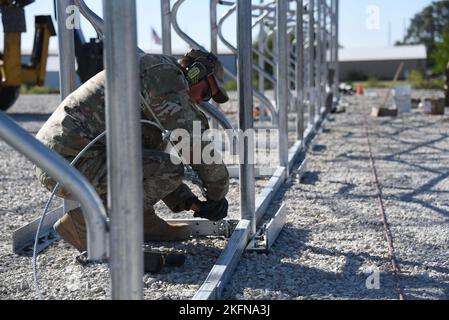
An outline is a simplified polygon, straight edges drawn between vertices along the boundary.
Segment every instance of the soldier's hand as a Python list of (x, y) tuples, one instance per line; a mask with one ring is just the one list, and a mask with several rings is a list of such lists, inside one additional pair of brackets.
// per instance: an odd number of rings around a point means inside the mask
[(228, 213), (228, 202), (225, 198), (219, 201), (209, 200), (203, 202), (198, 200), (195, 205), (199, 210), (195, 212), (194, 217), (198, 217), (200, 218), (207, 219), (214, 222), (222, 220), (227, 217)]

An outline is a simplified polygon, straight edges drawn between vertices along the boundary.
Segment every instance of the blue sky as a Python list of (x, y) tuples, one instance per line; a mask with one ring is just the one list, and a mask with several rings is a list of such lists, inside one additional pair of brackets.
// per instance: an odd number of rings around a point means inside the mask
[[(340, 42), (345, 47), (384, 47), (388, 46), (389, 25), (391, 25), (391, 42), (401, 39), (404, 31), (404, 24), (408, 25), (411, 17), (433, 1), (431, 0), (340, 0)], [(209, 48), (209, 0), (187, 0), (179, 12), (181, 28), (202, 44)], [(151, 28), (153, 28), (160, 34), (161, 27), (160, 10), (160, 0), (137, 0), (139, 46), (145, 49), (155, 49), (159, 47), (151, 41)], [(33, 39), (33, 28), (34, 20), (33, 16), (41, 14), (53, 14), (53, 0), (37, 0), (26, 8), (28, 33), (23, 35), (23, 48), (31, 50)], [(366, 27), (369, 16), (367, 9), (373, 6), (378, 7), (379, 17), (379, 28), (373, 30)], [(225, 34), (233, 43), (236, 35), (234, 27), (235, 19), (230, 19), (225, 28)], [(86, 0), (87, 4), (95, 11), (101, 14), (102, 0)], [(173, 49), (185, 50), (188, 46), (174, 34), (173, 39)], [(87, 37), (95, 35), (94, 31), (84, 21), (82, 25)], [(53, 38), (50, 45), (53, 49), (57, 48), (57, 40)], [(3, 43), (3, 35), (0, 34), (1, 48)], [(224, 13), (224, 7), (219, 12), (219, 17)], [(252, 0), (257, 4), (258, 0)]]

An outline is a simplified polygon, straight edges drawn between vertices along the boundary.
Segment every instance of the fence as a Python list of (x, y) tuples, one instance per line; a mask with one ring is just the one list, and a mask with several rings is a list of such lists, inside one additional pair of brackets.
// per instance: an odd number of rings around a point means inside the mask
[[(327, 112), (338, 103), (338, 0), (291, 0), (232, 1), (210, 0), (211, 52), (217, 53), (219, 40), (237, 55), (237, 75), (225, 69), (229, 77), (238, 81), (238, 125), (209, 103), (200, 105), (209, 116), (213, 128), (232, 129), (246, 131), (274, 130), (278, 133), (277, 150), (278, 157), (276, 167), (265, 170), (247, 161), (229, 168), (231, 175), (238, 176), (240, 183), (240, 219), (214, 223), (200, 219), (181, 220), (191, 225), (195, 235), (230, 236), (228, 244), (193, 299), (219, 299), (244, 250), (268, 250), (282, 230), (286, 217), (286, 208), (283, 204), (276, 213), (267, 220), (265, 214), (277, 191), (288, 178), (294, 168), (304, 169), (306, 162), (304, 154), (308, 143), (317, 132)], [(106, 256), (110, 257), (112, 299), (142, 299), (142, 226), (136, 222), (142, 220), (142, 192), (139, 187), (141, 176), (139, 129), (138, 101), (138, 54), (144, 54), (137, 46), (135, 0), (104, 1), (104, 22), (88, 8), (82, 0), (58, 0), (58, 9), (62, 99), (74, 90), (74, 71), (75, 65), (73, 31), (64, 26), (67, 6), (76, 5), (105, 41), (105, 64), (107, 72), (106, 96), (108, 147), (109, 190), (112, 201), (108, 204), (111, 222), (105, 221), (102, 206), (90, 211), (88, 219), (88, 238), (98, 246), (89, 245), (89, 257), (95, 259)], [(163, 52), (171, 55), (172, 29), (193, 48), (204, 49), (178, 26), (178, 9), (190, 0), (161, 0)], [(235, 46), (226, 37), (223, 25), (233, 14), (237, 15), (237, 37)], [(36, 227), (36, 222), (15, 232), (16, 248), (24, 244)], [(77, 204), (67, 202), (64, 207), (49, 214), (44, 229), (50, 230), (52, 221)], [(239, 153), (245, 160), (254, 155), (255, 148), (244, 138)], [(56, 162), (42, 155), (49, 152), (43, 151), (31, 160), (50, 169)], [(268, 174), (270, 179), (261, 193), (256, 194), (255, 181), (258, 176)], [(256, 105), (269, 114), (269, 121), (254, 122), (254, 109)], [(18, 135), (17, 129), (9, 129), (5, 124), (0, 132), (2, 138)], [(14, 139), (5, 139), (21, 152), (25, 152)], [(219, 20), (217, 11), (221, 5), (228, 9)], [(81, 206), (92, 205), (90, 198), (83, 196)], [(0, 114), (0, 125), (13, 121)], [(253, 74), (258, 80), (257, 88), (253, 87)], [(83, 187), (80, 192), (88, 194), (90, 189)], [(273, 87), (273, 91), (266, 91), (267, 83)], [(54, 178), (63, 179), (62, 175), (57, 173)], [(126, 50), (113, 50), (119, 45)], [(30, 135), (26, 140), (36, 143)], [(109, 250), (103, 248), (108, 240)], [(130, 106), (126, 110), (118, 106)]]

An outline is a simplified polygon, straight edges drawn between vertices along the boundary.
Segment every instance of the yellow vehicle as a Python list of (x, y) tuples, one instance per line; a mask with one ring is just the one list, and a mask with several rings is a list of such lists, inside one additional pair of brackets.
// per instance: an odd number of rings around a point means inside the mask
[(21, 33), (26, 32), (25, 14), (24, 7), (35, 1), (33, 0), (0, 0), (4, 37), (3, 53), (0, 53), (0, 110), (6, 110), (14, 104), (19, 95), (21, 85), (24, 84), (30, 86), (42, 86), (45, 82), (49, 43), (50, 37), (56, 35), (55, 29), (50, 15), (46, 16), (35, 16), (35, 30), (34, 43), (30, 61), (26, 63), (22, 63), (21, 43)]

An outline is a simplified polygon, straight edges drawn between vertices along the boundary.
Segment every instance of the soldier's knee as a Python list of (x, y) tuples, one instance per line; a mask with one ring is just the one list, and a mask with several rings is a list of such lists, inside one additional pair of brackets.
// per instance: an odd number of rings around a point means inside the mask
[[(41, 169), (37, 167), (35, 167), (35, 173), (38, 179), (42, 186), (44, 186), (49, 192), (53, 192), (53, 191), (57, 184), (57, 182), (44, 171)], [(56, 192), (56, 196), (66, 199), (71, 200), (73, 200), (70, 194), (64, 189), (60, 187)]]

